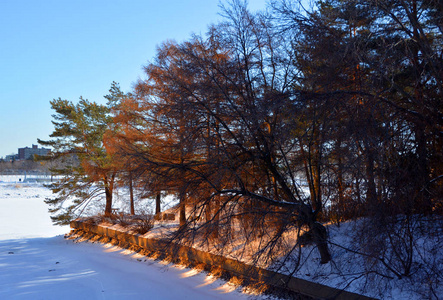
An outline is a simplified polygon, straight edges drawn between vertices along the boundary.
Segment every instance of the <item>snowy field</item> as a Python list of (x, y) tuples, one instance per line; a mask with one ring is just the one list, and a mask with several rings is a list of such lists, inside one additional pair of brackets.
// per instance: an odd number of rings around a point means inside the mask
[(0, 299), (252, 299), (262, 298), (241, 293), (238, 289), (227, 283), (188, 269), (163, 265), (130, 252), (108, 245), (85, 243), (77, 243), (63, 238), (63, 234), (69, 232), (69, 227), (52, 226), (44, 199), (52, 196), (51, 191), (39, 184), (25, 183), (18, 177), (0, 176)]

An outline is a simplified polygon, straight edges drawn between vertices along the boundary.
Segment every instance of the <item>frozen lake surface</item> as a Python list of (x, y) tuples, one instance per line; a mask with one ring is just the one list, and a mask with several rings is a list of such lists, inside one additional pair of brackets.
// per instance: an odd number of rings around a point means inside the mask
[(71, 240), (64, 239), (63, 234), (69, 232), (69, 227), (52, 226), (44, 199), (52, 196), (51, 191), (38, 184), (25, 183), (0, 176), (0, 299), (252, 299), (261, 299), (243, 293), (228, 283), (189, 269), (171, 266), (167, 267), (137, 254), (108, 245), (87, 243), (75, 243)]

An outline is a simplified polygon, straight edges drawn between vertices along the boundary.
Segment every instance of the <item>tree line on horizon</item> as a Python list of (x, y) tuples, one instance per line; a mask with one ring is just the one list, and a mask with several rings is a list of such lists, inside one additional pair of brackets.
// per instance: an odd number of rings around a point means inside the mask
[[(50, 202), (58, 214), (53, 220), (63, 223), (75, 216), (76, 209), (93, 200), (97, 192), (106, 194), (105, 214), (111, 214), (113, 189), (118, 185), (142, 188), (154, 196), (164, 193), (176, 196), (179, 202), (180, 227), (175, 238), (190, 241), (195, 234), (206, 236), (208, 243), (228, 244), (235, 236), (231, 229), (239, 224), (247, 238), (267, 237), (256, 256), (272, 258), (288, 231), (308, 235), (318, 251), (321, 264), (332, 260), (325, 222), (339, 223), (360, 218), (367, 220), (365, 229), (358, 233), (366, 247), (358, 250), (377, 261), (386, 276), (401, 277), (410, 275), (414, 267), (412, 244), (418, 217), (425, 219), (442, 215), (443, 175), (443, 89), (443, 26), (442, 3), (431, 0), (356, 0), (346, 1), (336, 0), (314, 1), (310, 6), (298, 1), (282, 0), (272, 1), (266, 12), (251, 13), (243, 1), (234, 0), (221, 7), (224, 21), (210, 26), (206, 35), (194, 35), (184, 42), (166, 41), (158, 47), (156, 55), (143, 69), (145, 78), (137, 81), (132, 92), (124, 92), (113, 82), (105, 106), (81, 98), (79, 102), (57, 99), (51, 101), (55, 128), (50, 141), (39, 141), (43, 145), (54, 147), (53, 157), (76, 157), (79, 162), (55, 171), (66, 178), (53, 187), (58, 196)], [(375, 245), (374, 235), (383, 235), (383, 245)], [(62, 205), (72, 195), (76, 200), (67, 208)], [(302, 245), (294, 244), (292, 250), (300, 249)], [(394, 250), (382, 256), (387, 247)]]

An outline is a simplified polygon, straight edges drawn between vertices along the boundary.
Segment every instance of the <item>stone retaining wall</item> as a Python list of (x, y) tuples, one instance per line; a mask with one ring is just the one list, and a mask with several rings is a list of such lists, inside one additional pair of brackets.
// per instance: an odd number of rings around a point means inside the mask
[(95, 225), (77, 220), (71, 222), (71, 228), (81, 230), (98, 235), (116, 239), (119, 241), (138, 246), (152, 252), (161, 252), (167, 255), (175, 255), (187, 261), (218, 267), (240, 278), (250, 279), (260, 282), (266, 282), (267, 284), (277, 288), (282, 288), (306, 296), (316, 299), (359, 300), (368, 300), (372, 298), (345, 291), (340, 290), (316, 283), (297, 278), (292, 277), (264, 269), (248, 265), (242, 262), (232, 259), (198, 250), (190, 247), (177, 245), (166, 247), (166, 243), (159, 240), (146, 238), (137, 234), (132, 234), (98, 225)]

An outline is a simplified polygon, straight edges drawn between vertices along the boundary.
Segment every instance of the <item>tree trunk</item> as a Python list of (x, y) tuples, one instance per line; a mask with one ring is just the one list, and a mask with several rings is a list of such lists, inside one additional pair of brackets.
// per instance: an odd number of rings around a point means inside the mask
[(112, 214), (112, 191), (109, 187), (105, 186), (106, 203), (105, 210), (105, 215), (108, 216)]
[[(423, 213), (427, 214), (432, 212), (432, 204), (428, 193), (426, 187), (429, 180), (427, 147), (427, 140), (425, 130), (425, 126), (420, 119), (412, 121), (415, 123), (414, 130), (416, 143), (417, 163), (416, 172), (417, 170), (417, 176), (415, 182), (416, 194), (414, 198), (415, 201), (413, 209), (419, 213)], [(427, 115), (424, 111), (425, 104), (424, 95), (424, 87), (421, 81), (421, 76), (420, 71), (422, 68), (420, 61), (419, 46), (411, 47), (412, 55), (412, 62), (415, 69), (416, 77), (415, 81), (414, 94), (415, 99), (419, 106), (420, 115)], [(415, 0), (412, 3), (412, 8), (409, 18), (414, 21), (413, 24), (413, 35), (416, 42), (423, 40), (422, 39), (418, 29), (418, 24), (416, 23), (419, 18), (417, 7), (417, 1)]]
[(321, 224), (317, 222), (311, 222), (313, 223), (309, 224), (310, 230), (312, 234), (313, 240), (318, 249), (321, 259), (319, 263), (324, 264), (328, 263), (331, 259), (331, 255), (328, 247), (327, 240), (327, 232), (324, 226)]
[(130, 214), (133, 215), (135, 214), (134, 200), (133, 189), (133, 183), (132, 172), (130, 172), (129, 175), (129, 182), (130, 200)]
[(218, 239), (219, 235), (219, 229), (220, 211), (220, 199), (218, 195), (214, 197), (214, 214), (213, 223), (211, 227), (212, 230), (211, 237), (215, 239)]
[(336, 207), (337, 205), (336, 211), (337, 209), (337, 222), (339, 226), (340, 224), (341, 219), (343, 219), (347, 218), (344, 207), (345, 206), (344, 199), (344, 193), (343, 170), (343, 166), (341, 148), (341, 139), (339, 138), (336, 143), (335, 146), (335, 150), (337, 157), (337, 200)]
[(428, 191), (426, 188), (429, 181), (428, 163), (427, 152), (427, 143), (426, 136), (424, 131), (423, 126), (417, 125), (415, 129), (416, 142), (417, 162), (416, 170), (415, 191), (416, 194), (414, 198), (415, 202), (411, 208), (420, 213), (428, 214), (432, 212), (432, 205), (430, 196)]
[(322, 206), (323, 206), (322, 202), (321, 187), (321, 169), (320, 164), (318, 156), (314, 162), (313, 171), (313, 185), (315, 193), (315, 199), (311, 199), (313, 208), (316, 213), (320, 213), (322, 210)]
[(105, 211), (105, 215), (107, 215), (108, 216), (112, 214), (113, 189), (114, 185), (115, 174), (112, 174), (111, 178), (107, 177), (109, 176), (104, 176), (103, 181), (105, 189), (106, 202)]
[(321, 212), (322, 208), (321, 197), (321, 188), (320, 183), (321, 177), (320, 170), (320, 155), (318, 149), (309, 149), (308, 153), (304, 149), (303, 143), (300, 137), (299, 141), (301, 153), (305, 170), (306, 177), (309, 187), (311, 204), (315, 212)]
[(379, 209), (378, 205), (376, 189), (374, 169), (374, 149), (371, 149), (369, 145), (366, 145), (365, 150), (366, 154), (365, 161), (366, 159), (365, 165), (365, 169), (367, 185), (367, 189), (366, 200), (368, 204), (370, 209), (374, 212), (378, 210)]
[(161, 213), (161, 205), (160, 207), (161, 201), (161, 194), (159, 193), (157, 193), (156, 198), (156, 204), (155, 215), (157, 215)]
[(301, 217), (301, 221), (309, 227), (309, 231), (312, 235), (313, 243), (316, 245), (320, 255), (321, 260), (320, 261), (321, 264), (326, 264), (331, 260), (331, 256), (328, 245), (327, 240), (327, 233), (326, 229), (323, 225), (316, 221), (316, 215), (311, 209), (308, 205), (302, 205), (300, 208)]
[(179, 221), (180, 227), (182, 227), (186, 225), (186, 214), (185, 197), (185, 193), (184, 188), (181, 188), (181, 190), (179, 194)]

